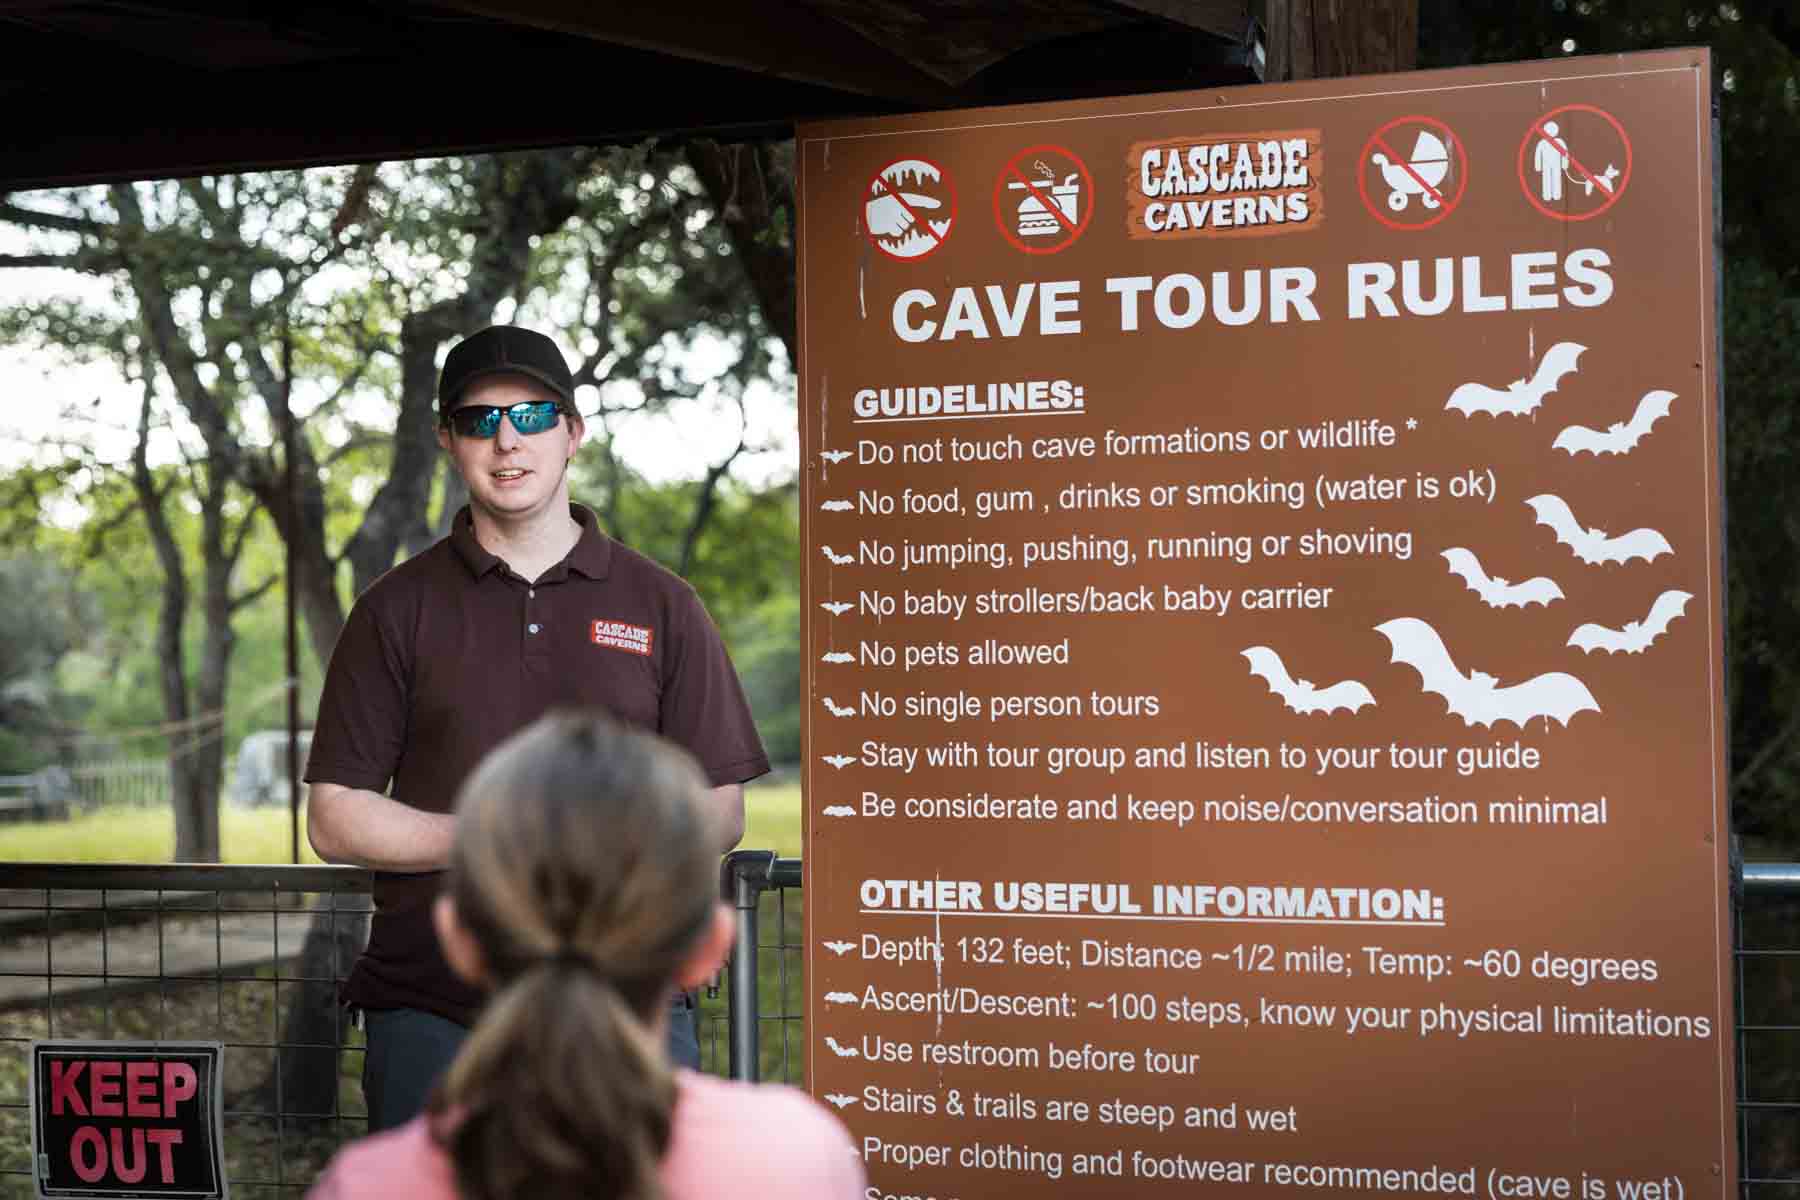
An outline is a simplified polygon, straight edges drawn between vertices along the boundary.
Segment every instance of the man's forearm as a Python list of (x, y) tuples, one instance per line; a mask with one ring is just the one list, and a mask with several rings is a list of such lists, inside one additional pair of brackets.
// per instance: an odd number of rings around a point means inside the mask
[(393, 872), (422, 872), (442, 869), (447, 866), (454, 824), (453, 815), (425, 812), (376, 792), (323, 783), (313, 784), (308, 799), (308, 837), (316, 852), (328, 862), (353, 864)]
[(710, 793), (711, 805), (711, 825), (713, 840), (721, 856), (731, 851), (741, 842), (745, 831), (745, 812), (743, 786), (735, 783), (713, 788)]

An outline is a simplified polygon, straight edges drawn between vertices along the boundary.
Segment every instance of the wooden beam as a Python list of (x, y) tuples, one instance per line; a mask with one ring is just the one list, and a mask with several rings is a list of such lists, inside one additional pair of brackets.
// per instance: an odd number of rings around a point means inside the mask
[(650, 0), (619, 0), (597, 4), (589, 0), (437, 0), (442, 6), (514, 24), (524, 25), (855, 93), (925, 105), (942, 105), (952, 101), (951, 89), (893, 52), (840, 23), (818, 15), (801, 6), (768, 0), (748, 5), (739, 0), (684, 0), (680, 4)]
[(1248, 0), (1108, 0), (1113, 8), (1136, 14), (1151, 16), (1180, 27), (1198, 30), (1236, 42), (1242, 42), (1249, 23), (1250, 15)]

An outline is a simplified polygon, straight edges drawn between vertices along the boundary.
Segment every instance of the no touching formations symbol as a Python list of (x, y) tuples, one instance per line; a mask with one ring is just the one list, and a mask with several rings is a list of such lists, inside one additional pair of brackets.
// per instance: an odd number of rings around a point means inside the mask
[(1253, 646), (1240, 653), (1249, 660), (1251, 674), (1268, 682), (1271, 692), (1280, 697), (1289, 709), (1301, 714), (1331, 713), (1344, 708), (1355, 714), (1362, 706), (1376, 704), (1375, 698), (1363, 684), (1354, 680), (1345, 680), (1321, 689), (1304, 679), (1292, 680), (1278, 652), (1266, 646)]
[(863, 212), (867, 236), (876, 249), (891, 257), (902, 260), (923, 258), (938, 249), (950, 232), (956, 215), (956, 193), (949, 175), (937, 164), (918, 158), (906, 158), (887, 164), (870, 181)]
[(1460, 672), (1435, 629), (1423, 620), (1408, 617), (1391, 620), (1375, 627), (1392, 645), (1392, 661), (1413, 667), (1420, 675), (1423, 691), (1445, 697), (1448, 712), (1463, 718), (1466, 725), (1492, 726), (1495, 721), (1506, 720), (1522, 728), (1535, 717), (1554, 718), (1566, 726), (1576, 712), (1601, 709), (1581, 680), (1562, 672), (1544, 673), (1510, 687), (1496, 687), (1497, 679), (1480, 671)]
[(1669, 415), (1672, 401), (1677, 398), (1676, 393), (1658, 390), (1646, 393), (1640, 400), (1629, 421), (1612, 423), (1604, 432), (1580, 425), (1572, 425), (1562, 430), (1553, 442), (1553, 448), (1563, 449), (1572, 456), (1584, 451), (1596, 454), (1625, 454), (1632, 450), (1658, 420)]
[(1586, 347), (1572, 342), (1558, 342), (1547, 350), (1530, 380), (1516, 379), (1499, 390), (1478, 382), (1463, 383), (1453, 391), (1445, 407), (1471, 417), (1478, 412), (1490, 415), (1520, 415), (1532, 412), (1541, 405), (1546, 396), (1557, 389), (1563, 377), (1577, 370), (1577, 360)]
[(1479, 595), (1483, 602), (1492, 607), (1500, 608), (1538, 603), (1546, 606), (1554, 600), (1565, 598), (1564, 594), (1555, 582), (1546, 577), (1539, 576), (1516, 584), (1499, 577), (1490, 578), (1473, 552), (1461, 547), (1455, 547), (1441, 552), (1449, 565), (1451, 573), (1463, 578), (1468, 587)]
[(1684, 613), (1685, 605), (1693, 596), (1686, 591), (1670, 590), (1662, 592), (1653, 603), (1649, 613), (1642, 622), (1629, 622), (1619, 630), (1593, 623), (1585, 623), (1575, 630), (1567, 643), (1591, 654), (1597, 648), (1611, 654), (1616, 652), (1641, 653), (1666, 631), (1674, 619)]
[(1636, 558), (1652, 561), (1659, 555), (1673, 552), (1673, 548), (1661, 533), (1645, 526), (1611, 538), (1601, 529), (1583, 527), (1563, 500), (1552, 494), (1542, 494), (1526, 500), (1536, 515), (1537, 523), (1549, 526), (1555, 533), (1559, 544), (1568, 544), (1579, 559), (1590, 564), (1616, 562), (1626, 563)]

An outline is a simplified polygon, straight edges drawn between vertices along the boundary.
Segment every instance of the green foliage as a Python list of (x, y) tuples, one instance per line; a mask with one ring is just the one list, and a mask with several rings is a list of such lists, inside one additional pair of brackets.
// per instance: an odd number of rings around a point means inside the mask
[(43, 554), (9, 554), (0, 558), (0, 593), (7, 601), (0, 605), (0, 774), (29, 772), (53, 759), (48, 747), (50, 730), (72, 715), (76, 701), (59, 683), (55, 670), (65, 657), (88, 640), (94, 607), (75, 587), (74, 575)]
[(796, 592), (785, 590), (774, 594), (743, 617), (729, 633), (735, 663), (767, 752), (773, 762), (799, 762), (801, 755), (801, 649), (799, 599)]
[(1795, 272), (1780, 273), (1747, 256), (1727, 275), (1725, 323), (1727, 338), (1726, 466), (1728, 485), (1728, 588), (1733, 710), (1732, 743), (1739, 831), (1789, 847), (1800, 846), (1800, 742), (1795, 727), (1800, 718), (1800, 428), (1796, 428), (1796, 401), (1800, 399), (1800, 304)]

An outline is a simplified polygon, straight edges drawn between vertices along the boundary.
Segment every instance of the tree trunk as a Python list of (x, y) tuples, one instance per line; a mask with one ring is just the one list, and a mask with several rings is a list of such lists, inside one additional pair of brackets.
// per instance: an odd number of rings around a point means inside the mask
[(159, 660), (159, 682), (165, 718), (175, 730), (170, 735), (170, 766), (176, 862), (218, 861), (217, 792), (215, 775), (208, 842), (205, 810), (206, 790), (195, 758), (180, 751), (183, 741), (210, 731), (187, 726), (192, 715), (185, 671), (183, 636), (187, 599), (187, 581), (179, 547), (146, 459), (152, 398), (151, 383), (147, 378), (132, 466), (132, 481), (163, 575), (156, 641)]
[[(233, 562), (226, 546), (224, 504), (227, 485), (222, 470), (214, 469), (201, 495), (203, 571), (201, 660), (195, 684), (195, 708), (202, 713), (218, 713), (217, 723), (195, 729), (186, 743), (183, 754), (190, 788), (186, 810), (177, 814), (177, 857), (179, 861), (216, 862), (220, 859), (220, 803), (229, 661), (234, 647), (230, 582)], [(182, 849), (183, 824), (187, 826), (188, 844), (186, 854)]]
[(1419, 0), (1268, 0), (1269, 62), (1267, 76), (1270, 82), (1414, 70), (1418, 55)]

